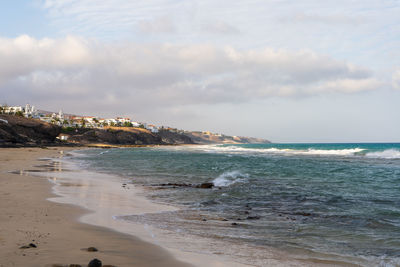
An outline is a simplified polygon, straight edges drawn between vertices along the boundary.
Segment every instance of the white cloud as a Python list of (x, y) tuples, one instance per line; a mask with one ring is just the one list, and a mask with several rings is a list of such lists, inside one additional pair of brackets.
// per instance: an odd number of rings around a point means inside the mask
[(400, 69), (399, 69), (395, 71), (392, 76), (392, 84), (393, 88), (398, 89), (400, 89)]
[(366, 18), (358, 16), (354, 16), (342, 14), (329, 14), (323, 15), (311, 13), (299, 13), (295, 14), (282, 16), (279, 21), (283, 22), (292, 23), (301, 23), (299, 22), (308, 23), (316, 23), (331, 24), (338, 25), (342, 24), (347, 25), (357, 25), (366, 22)]
[(356, 93), (362, 91), (377, 89), (381, 84), (372, 75), (371, 71), (309, 51), (292, 52), (284, 50), (265, 49), (240, 51), (231, 47), (220, 48), (212, 45), (145, 45), (132, 43), (106, 44), (74, 37), (67, 37), (63, 39), (34, 39), (28, 36), (21, 36), (14, 39), (0, 39), (0, 89), (14, 87), (18, 90), (5, 92), (5, 96), (16, 94), (27, 94), (35, 98), (61, 98), (66, 97), (78, 103), (87, 104), (87, 97), (107, 98), (111, 96), (122, 104), (135, 103), (146, 107), (151, 102), (159, 106), (244, 102), (273, 96), (286, 97), (309, 96), (334, 93)]
[(227, 23), (220, 21), (213, 21), (215, 22), (210, 22), (206, 23), (201, 27), (202, 31), (209, 33), (218, 34), (236, 34), (240, 33), (240, 30), (237, 28)]
[(172, 33), (176, 31), (176, 30), (175, 26), (173, 22), (169, 17), (165, 16), (164, 17), (160, 17), (155, 19), (149, 20), (143, 20), (138, 23), (138, 27), (141, 32), (146, 33)]

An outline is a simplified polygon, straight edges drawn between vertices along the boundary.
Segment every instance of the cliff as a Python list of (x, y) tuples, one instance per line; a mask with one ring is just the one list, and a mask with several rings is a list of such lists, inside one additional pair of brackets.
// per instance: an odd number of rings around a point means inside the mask
[(38, 120), (34, 119), (30, 119), (22, 117), (10, 115), (0, 114), (0, 147), (19, 146), (43, 146), (57, 143), (56, 138), (59, 134), (61, 130), (60, 127)]
[[(37, 146), (60, 145), (92, 145), (96, 144), (113, 145), (164, 145), (187, 144), (213, 144), (222, 143), (231, 144), (254, 143), (268, 143), (268, 140), (245, 137), (241, 137), (212, 134), (207, 132), (186, 132), (170, 131), (162, 128), (157, 134), (145, 129), (130, 127), (106, 127), (101, 129), (93, 128), (73, 128), (63, 129), (58, 126), (35, 119), (30, 119), (12, 115), (6, 115), (0, 114), (0, 147), (15, 146)], [(67, 137), (67, 141), (61, 141), (56, 138), (61, 134)]]
[(185, 135), (192, 139), (195, 143), (200, 144), (250, 144), (265, 143), (269, 143), (271, 142), (265, 139), (264, 139), (248, 137), (230, 136), (218, 134), (215, 134), (207, 132), (185, 132)]
[(158, 133), (153, 133), (146, 129), (126, 127), (107, 127), (103, 129), (72, 129), (63, 133), (70, 135), (68, 141), (83, 144), (91, 144), (98, 143), (116, 145), (162, 145), (185, 144), (193, 144), (193, 141), (188, 137), (182, 134), (166, 131), (161, 131)]

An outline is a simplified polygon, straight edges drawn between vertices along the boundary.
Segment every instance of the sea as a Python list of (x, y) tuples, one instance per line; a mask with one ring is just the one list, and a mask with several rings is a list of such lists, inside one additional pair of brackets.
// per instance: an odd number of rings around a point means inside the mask
[[(305, 266), (315, 264), (341, 266), (400, 266), (400, 143), (363, 143), (303, 144), (242, 144), (170, 146), (105, 149), (93, 149), (78, 151), (72, 159), (83, 167), (92, 171), (117, 175), (127, 186), (132, 185), (144, 188), (145, 196), (154, 202), (167, 204), (180, 208), (172, 211), (119, 216), (113, 219), (143, 224), (172, 233), (177, 237), (185, 235), (191, 242), (186, 249), (230, 256), (240, 262), (264, 267), (270, 258), (288, 255)], [(214, 183), (214, 188), (198, 188), (203, 183)]]

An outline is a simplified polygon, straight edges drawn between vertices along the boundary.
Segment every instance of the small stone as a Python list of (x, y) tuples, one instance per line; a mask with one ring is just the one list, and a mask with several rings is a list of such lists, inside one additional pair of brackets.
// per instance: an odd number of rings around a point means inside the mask
[(77, 264), (70, 264), (69, 267), (83, 267), (81, 265)]
[(204, 217), (202, 220), (203, 221), (207, 221)]
[(247, 219), (250, 220), (257, 220), (261, 218), (260, 216), (248, 216)]
[(214, 187), (214, 184), (212, 183), (203, 183), (198, 186), (199, 188), (208, 189)]
[(96, 252), (99, 250), (97, 248), (93, 247), (88, 247), (87, 250), (89, 252)]
[(88, 267), (102, 267), (102, 262), (99, 260), (95, 258), (96, 259), (91, 260), (88, 265)]
[(230, 224), (233, 226), (237, 226), (239, 224), (235, 223)]
[(24, 249), (35, 248), (37, 247), (35, 244), (31, 243), (29, 245), (21, 246), (20, 249)]

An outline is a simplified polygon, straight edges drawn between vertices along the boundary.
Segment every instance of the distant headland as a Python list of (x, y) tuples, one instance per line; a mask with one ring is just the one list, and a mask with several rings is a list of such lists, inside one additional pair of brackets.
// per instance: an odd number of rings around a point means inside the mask
[(144, 122), (138, 122), (126, 117), (107, 118), (103, 118), (95, 116), (86, 116), (66, 114), (61, 110), (57, 113), (38, 109), (34, 106), (27, 104), (24, 106), (12, 106), (4, 105), (0, 106), (0, 147), (37, 146), (67, 145), (104, 147), (123, 146), (164, 145), (195, 144), (236, 144), (259, 143), (271, 143), (268, 140), (250, 137), (232, 136), (206, 131), (190, 131), (182, 130), (170, 127), (158, 126)]

